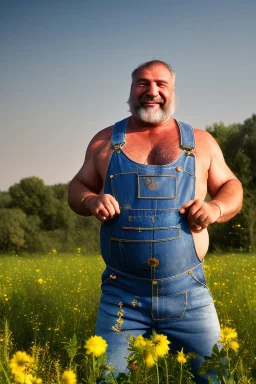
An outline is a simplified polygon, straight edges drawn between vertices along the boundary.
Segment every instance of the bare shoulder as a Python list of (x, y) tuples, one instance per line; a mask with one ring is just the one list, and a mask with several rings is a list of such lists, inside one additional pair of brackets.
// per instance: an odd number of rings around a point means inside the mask
[(87, 152), (91, 153), (89, 152), (93, 151), (95, 155), (96, 154), (101, 151), (110, 147), (111, 140), (113, 128), (113, 125), (112, 125), (98, 132), (92, 139), (88, 146)]
[(195, 140), (195, 148), (197, 152), (200, 151), (204, 151), (202, 152), (207, 153), (211, 156), (213, 156), (216, 154), (221, 154), (221, 150), (218, 144), (214, 138), (210, 133), (205, 130), (197, 128), (194, 128)]

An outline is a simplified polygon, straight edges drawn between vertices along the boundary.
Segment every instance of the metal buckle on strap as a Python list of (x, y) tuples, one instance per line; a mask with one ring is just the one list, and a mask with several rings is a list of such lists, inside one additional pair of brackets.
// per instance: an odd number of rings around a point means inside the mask
[(120, 142), (122, 143), (112, 145), (111, 148), (111, 149), (116, 150), (122, 147), (125, 143), (126, 142)]
[(192, 154), (192, 150), (195, 149), (191, 146), (187, 146), (183, 145), (182, 147), (186, 152), (186, 156), (194, 156)]

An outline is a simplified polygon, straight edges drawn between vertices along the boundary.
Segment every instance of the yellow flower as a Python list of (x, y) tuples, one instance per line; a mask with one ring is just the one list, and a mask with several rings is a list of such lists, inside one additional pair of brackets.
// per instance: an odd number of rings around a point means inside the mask
[[(30, 373), (29, 375), (27, 375), (28, 384), (40, 384), (42, 383), (42, 379), (36, 377), (31, 375)], [(24, 382), (27, 384), (27, 381)]]
[(31, 375), (32, 374), (28, 374), (21, 372), (16, 374), (15, 375), (15, 383), (26, 384), (42, 384), (42, 379), (36, 377)]
[(10, 363), (9, 365), (13, 374), (18, 374), (24, 372), (29, 366), (33, 361), (33, 358), (25, 352), (23, 352), (19, 351), (15, 353), (10, 361)]
[(108, 345), (104, 339), (100, 336), (91, 336), (87, 341), (85, 345), (86, 350), (86, 354), (92, 354), (97, 357), (105, 353)]
[(186, 356), (183, 352), (183, 347), (181, 351), (178, 351), (177, 361), (181, 364), (183, 364), (187, 362), (187, 360)]
[(150, 350), (146, 349), (143, 352), (143, 359), (145, 364), (147, 368), (151, 368), (155, 363), (156, 362)]
[(237, 334), (236, 330), (229, 327), (225, 327), (221, 329), (220, 335), (221, 337), (220, 342), (225, 344), (225, 343), (237, 338), (238, 335)]
[(61, 378), (61, 384), (75, 384), (77, 383), (76, 374), (71, 370), (65, 370)]
[(232, 350), (237, 351), (239, 348), (240, 347), (238, 342), (234, 341), (231, 341), (230, 346)]
[(42, 285), (44, 282), (42, 278), (41, 278), (37, 280), (38, 284)]
[(138, 349), (142, 349), (146, 347), (146, 341), (142, 335), (140, 335), (136, 337), (134, 343), (134, 347)]
[(157, 357), (162, 357), (168, 354), (170, 341), (168, 341), (167, 336), (160, 334), (156, 334), (156, 333), (151, 336), (151, 339), (155, 348), (155, 353)]
[(55, 253), (57, 252), (56, 249), (52, 249), (52, 252)]

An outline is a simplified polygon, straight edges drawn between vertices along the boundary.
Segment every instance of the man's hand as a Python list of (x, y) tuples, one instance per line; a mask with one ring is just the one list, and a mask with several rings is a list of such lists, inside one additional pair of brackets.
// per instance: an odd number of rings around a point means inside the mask
[(95, 195), (89, 196), (85, 199), (84, 204), (85, 202), (86, 207), (90, 212), (93, 215), (99, 220), (102, 221), (113, 219), (116, 214), (120, 214), (120, 210), (119, 205), (117, 201), (112, 195), (108, 194), (104, 194), (102, 195)]
[(215, 203), (207, 202), (197, 199), (195, 200), (190, 200), (180, 208), (180, 213), (185, 214), (188, 210), (188, 216), (187, 220), (191, 231), (198, 233), (204, 229), (208, 227), (208, 225), (213, 223), (217, 221), (220, 216), (220, 208)]

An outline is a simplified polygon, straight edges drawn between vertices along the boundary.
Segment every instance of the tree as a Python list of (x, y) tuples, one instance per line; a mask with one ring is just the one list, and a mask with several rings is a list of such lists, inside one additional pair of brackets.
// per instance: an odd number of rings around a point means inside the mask
[(26, 220), (27, 218), (24, 212), (19, 209), (10, 209), (2, 208), (0, 211), (0, 251), (6, 253), (12, 251), (19, 252), (23, 248), (25, 241), (25, 236)]
[[(247, 227), (247, 231), (249, 240), (249, 244), (244, 244), (244, 246), (249, 245), (250, 250), (255, 250), (255, 245), (256, 207), (255, 201), (256, 191), (256, 158), (255, 154), (256, 142), (256, 115), (252, 115), (249, 119), (245, 120), (243, 124), (238, 124), (225, 127), (223, 123), (217, 124), (207, 128), (207, 131), (213, 135), (223, 151), (226, 162), (242, 183), (244, 190), (244, 198), (243, 207), (241, 213), (241, 217), (243, 222), (243, 226)], [(247, 241), (245, 235), (243, 241)]]

